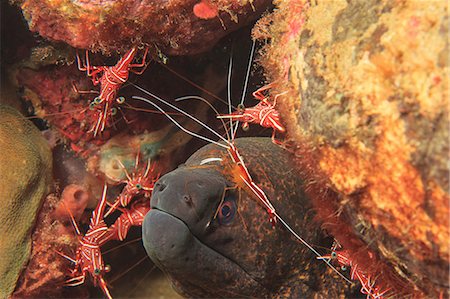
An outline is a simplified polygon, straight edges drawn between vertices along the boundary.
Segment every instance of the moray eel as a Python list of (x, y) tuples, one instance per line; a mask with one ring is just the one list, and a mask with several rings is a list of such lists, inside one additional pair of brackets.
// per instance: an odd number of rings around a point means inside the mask
[[(151, 200), (151, 211), (146, 215), (143, 225), (143, 243), (148, 255), (169, 277), (176, 291), (187, 297), (247, 297), (270, 298), (278, 297), (307, 298), (317, 295), (332, 298), (340, 295), (345, 287), (345, 281), (336, 282), (331, 271), (324, 263), (317, 260), (313, 253), (300, 243), (279, 223), (272, 227), (266, 211), (260, 203), (234, 182), (232, 164), (226, 150), (211, 143), (197, 151), (179, 168), (161, 177), (155, 185)], [(305, 181), (300, 178), (293, 169), (292, 159), (287, 152), (272, 143), (269, 138), (239, 138), (235, 142), (254, 180), (266, 192), (279, 214), (310, 244), (330, 248), (330, 238), (326, 237), (314, 219), (315, 214), (308, 199), (303, 192)]]

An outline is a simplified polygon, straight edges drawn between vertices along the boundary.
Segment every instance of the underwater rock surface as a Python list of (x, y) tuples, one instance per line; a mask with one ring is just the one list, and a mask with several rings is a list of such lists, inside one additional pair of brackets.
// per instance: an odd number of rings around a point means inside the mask
[[(267, 47), (263, 64), (270, 78), (277, 86), (273, 93), (289, 92), (279, 100), (278, 108), (286, 124), (289, 137), (297, 144), (309, 144), (309, 167), (341, 195), (329, 202), (316, 201), (316, 209), (322, 219), (335, 218), (332, 224), (325, 226), (345, 248), (351, 251), (354, 262), (377, 277), (377, 281), (395, 294), (410, 294), (435, 297), (448, 289), (449, 237), (448, 124), (449, 120), (448, 89), (448, 15), (445, 2), (399, 1), (328, 1), (311, 3), (304, 1), (277, 1), (279, 10), (258, 24), (255, 31), (257, 37), (272, 37), (272, 42)], [(299, 169), (305, 165), (300, 156), (304, 153), (300, 149), (297, 154)], [(335, 217), (328, 207), (334, 203), (340, 217)]]
[(48, 194), (52, 178), (52, 158), (50, 150), (46, 142), (34, 125), (14, 109), (0, 104), (0, 148), (2, 149), (0, 157), (0, 199), (2, 203), (0, 214), (0, 297), (4, 298), (9, 296), (14, 289), (20, 273), (28, 260), (31, 244), (31, 231), (35, 223), (36, 216), (43, 199)]
[[(76, 288), (70, 288), (64, 287), (68, 271), (72, 263), (59, 254), (69, 254), (76, 251), (78, 240), (66, 209), (66, 215), (54, 213), (58, 206), (64, 205), (62, 201), (67, 202), (68, 195), (66, 191), (60, 198), (53, 194), (48, 195), (45, 199), (39, 211), (32, 235), (32, 245), (31, 254), (26, 267), (21, 273), (11, 298), (87, 298), (89, 295), (85, 284)], [(68, 208), (77, 213), (82, 212), (84, 208), (82, 206), (72, 202)]]
[(272, 1), (264, 0), (234, 1), (224, 0), (210, 1), (188, 0), (174, 0), (166, 1), (154, 0), (136, 1), (114, 0), (104, 1), (94, 0), (84, 1), (15, 0), (10, 1), (20, 6), (31, 30), (37, 32), (42, 36), (57, 41), (62, 41), (74, 47), (106, 52), (125, 51), (136, 45), (142, 44), (155, 45), (167, 54), (180, 55), (200, 53), (211, 48), (220, 38), (255, 19), (270, 5)]

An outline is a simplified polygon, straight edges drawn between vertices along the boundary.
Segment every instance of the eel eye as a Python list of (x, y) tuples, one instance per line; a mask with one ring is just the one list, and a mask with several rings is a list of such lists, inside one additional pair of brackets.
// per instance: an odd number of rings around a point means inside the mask
[(220, 224), (222, 225), (226, 225), (231, 223), (236, 213), (237, 208), (236, 206), (236, 202), (233, 200), (229, 199), (225, 199), (221, 206), (219, 207), (218, 218)]

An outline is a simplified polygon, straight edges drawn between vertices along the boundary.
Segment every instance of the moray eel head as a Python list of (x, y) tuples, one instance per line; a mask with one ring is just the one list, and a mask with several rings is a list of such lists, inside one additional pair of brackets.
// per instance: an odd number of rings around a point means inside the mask
[[(146, 217), (143, 226), (143, 237), (146, 250), (151, 259), (164, 271), (169, 275), (175, 287), (180, 293), (191, 296), (215, 296), (219, 294), (224, 297), (247, 296), (255, 295), (255, 289), (262, 289), (261, 285), (238, 263), (224, 254), (228, 248), (235, 246), (236, 235), (243, 233), (237, 228), (241, 225), (237, 219), (237, 194), (232, 190), (228, 190), (229, 184), (221, 173), (213, 169), (203, 168), (189, 168), (183, 167), (165, 175), (158, 181), (153, 192), (151, 203), (152, 208)], [(243, 281), (246, 287), (242, 289)], [(219, 277), (216, 272), (222, 273)]]
[[(157, 266), (169, 276), (175, 289), (183, 295), (190, 297), (253, 297), (266, 298), (271, 297), (286, 284), (286, 277), (294, 277), (312, 263), (318, 264), (310, 252), (296, 242), (288, 231), (279, 225), (275, 228), (269, 223), (266, 211), (258, 201), (242, 189), (238, 188), (227, 173), (224, 161), (218, 161), (217, 156), (226, 159), (228, 154), (215, 145), (208, 145), (197, 152), (182, 166), (160, 178), (156, 184), (151, 199), (151, 209), (145, 218), (143, 225), (143, 242), (147, 253)], [(259, 167), (267, 167), (259, 171), (263, 176), (255, 175), (281, 213), (294, 216), (289, 220), (293, 225), (301, 228), (301, 233), (315, 242), (320, 235), (312, 224), (314, 215), (306, 198), (299, 187), (303, 183), (293, 176), (285, 175), (290, 160), (285, 156), (270, 157), (269, 154), (281, 155), (280, 150), (272, 145), (269, 139), (265, 146), (268, 155), (261, 153), (257, 159), (247, 155), (246, 163), (257, 162)], [(275, 186), (272, 174), (275, 178), (284, 175), (283, 185), (279, 184)], [(295, 216), (294, 210), (298, 213), (305, 213), (302, 217)], [(261, 146), (252, 142), (251, 147)]]

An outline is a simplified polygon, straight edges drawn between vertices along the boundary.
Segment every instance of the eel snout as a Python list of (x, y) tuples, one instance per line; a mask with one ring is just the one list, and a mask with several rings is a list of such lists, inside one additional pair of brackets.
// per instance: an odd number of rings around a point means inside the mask
[(225, 185), (225, 180), (219, 172), (210, 169), (190, 167), (184, 167), (175, 170), (161, 177), (155, 185), (151, 199), (151, 211), (146, 215), (143, 225), (143, 238), (145, 247), (149, 256), (162, 268), (170, 268), (176, 263), (185, 262), (189, 255), (195, 252), (193, 243), (207, 231), (216, 207), (223, 193)]
[(179, 219), (165, 212), (154, 209), (152, 209), (146, 216), (143, 223), (143, 243), (148, 255), (160, 268), (167, 269), (177, 268), (177, 265), (181, 256), (183, 256), (183, 260), (189, 259), (189, 250), (193, 244), (194, 239), (190, 232), (188, 227)]
[(143, 243), (148, 255), (160, 269), (170, 276), (175, 288), (181, 293), (194, 297), (243, 297), (260, 295), (266, 291), (263, 287), (240, 266), (222, 254), (217, 248), (225, 245), (232, 246), (232, 242), (216, 242), (211, 240), (232, 240), (234, 235), (228, 236), (227, 227), (220, 229), (220, 225), (214, 218), (215, 214), (223, 199), (227, 185), (226, 177), (214, 168), (192, 166), (179, 168), (163, 176), (155, 185), (151, 200), (151, 209), (146, 216), (143, 223)]
[(227, 183), (223, 175), (219, 172), (212, 168), (183, 167), (175, 170), (161, 177), (155, 185), (151, 199), (151, 208), (163, 211), (179, 219), (187, 225), (190, 231), (198, 237), (206, 232), (219, 203), (224, 194)]

